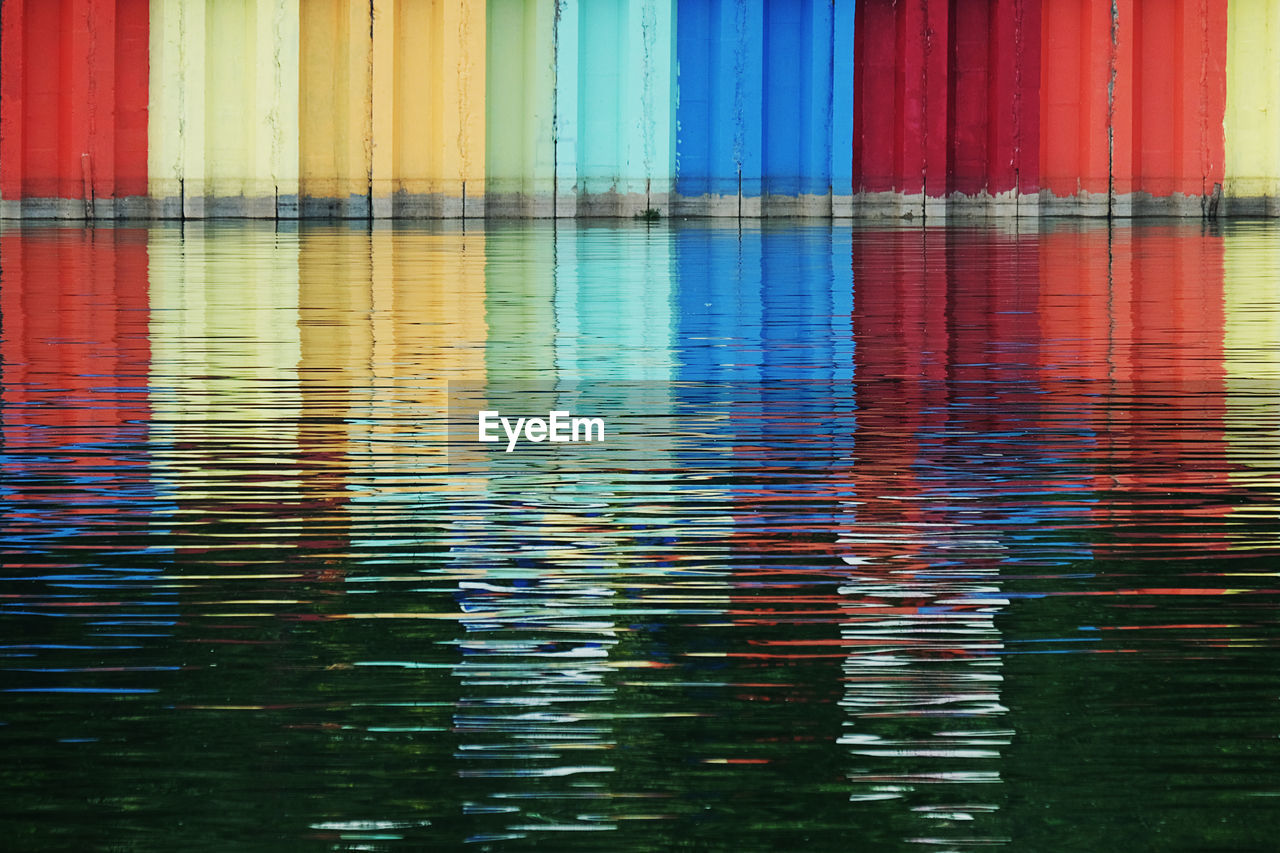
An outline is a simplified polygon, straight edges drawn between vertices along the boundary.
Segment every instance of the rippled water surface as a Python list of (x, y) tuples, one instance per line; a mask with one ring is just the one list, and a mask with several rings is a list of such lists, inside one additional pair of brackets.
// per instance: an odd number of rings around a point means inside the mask
[[(3, 393), (0, 498), (0, 832), (13, 850), (417, 850), (421, 849), (1018, 851), (1271, 850), (1280, 834), (1280, 231), (1269, 225), (1061, 225), (1038, 230), (625, 224), (402, 228), (230, 225), (110, 229), (12, 228), (0, 233)], [(460, 461), (446, 444), (451, 381), (487, 389), (525, 381), (585, 384), (599, 403), (643, 420), (643, 441), (617, 460), (577, 460), (574, 447), (504, 465)], [(633, 379), (661, 400), (638, 406), (623, 393)]]

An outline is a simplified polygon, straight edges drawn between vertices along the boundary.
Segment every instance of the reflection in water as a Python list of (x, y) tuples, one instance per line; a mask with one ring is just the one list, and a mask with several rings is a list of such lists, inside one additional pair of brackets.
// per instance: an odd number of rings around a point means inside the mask
[[(0, 589), (0, 735), (8, 760), (0, 827), (20, 847), (168, 849), (419, 849), (434, 847), (595, 849), (1046, 849), (1257, 848), (1277, 833), (1276, 589), (1276, 270), (1273, 226), (1062, 224), (1028, 232), (983, 228), (474, 223), (413, 228), (231, 224), (140, 229), (16, 228), (0, 233), (4, 589)], [(449, 380), (476, 382), (497, 400), (521, 379), (545, 383), (547, 402), (633, 417), (645, 440), (601, 464), (565, 452), (495, 464), (445, 451)]]
[[(1276, 344), (1280, 339), (1280, 249), (1266, 229), (1253, 229), (1225, 237), (1223, 286), (1226, 318), (1223, 342), (1227, 395), (1226, 433), (1231, 482), (1272, 492), (1280, 482), (1280, 357)], [(1280, 508), (1274, 503), (1254, 504), (1233, 507), (1233, 514), (1274, 518)]]
[[(150, 547), (135, 528), (165, 502), (157, 497), (145, 447), (154, 409), (145, 387), (152, 350), (148, 340), (147, 286), (148, 238), (142, 230), (35, 229), (0, 233), (3, 387), (0, 461), (3, 514), (0, 560), (6, 568), (6, 589), (0, 592), (0, 609), (25, 627), (6, 631), (7, 657), (16, 658), (12, 690), (38, 693), (75, 691), (111, 695), (151, 692), (123, 675), (141, 669), (131, 652), (148, 637), (167, 635), (175, 617), (173, 592), (156, 582), (156, 566), (139, 563), (133, 555)], [(55, 672), (82, 673), (78, 685), (59, 684)], [(73, 736), (94, 736), (94, 725), (86, 720)]]
[(6, 546), (19, 547), (27, 543), (44, 551), (73, 546), (83, 535), (113, 536), (112, 515), (143, 511), (151, 494), (145, 456), (137, 448), (146, 440), (150, 406), (145, 384), (150, 357), (147, 316), (147, 233), (133, 229), (102, 232), (49, 229), (0, 234), (0, 248), (5, 286), (0, 294), (3, 323), (3, 436), (5, 475), (1, 490), (8, 508)]

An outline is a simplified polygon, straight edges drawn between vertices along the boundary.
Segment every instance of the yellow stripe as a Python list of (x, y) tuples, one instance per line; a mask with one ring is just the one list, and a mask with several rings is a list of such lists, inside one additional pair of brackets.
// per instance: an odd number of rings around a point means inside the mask
[(299, 144), (301, 193), (307, 197), (341, 199), (367, 195), (371, 161), (369, 126), (372, 107), (370, 69), (373, 48), (369, 38), (370, 12), (368, 0), (306, 0), (301, 4), (300, 41)]
[(390, 214), (390, 201), (398, 192), (414, 197), (417, 203), (430, 205), (426, 212), (447, 215), (460, 215), (464, 193), (468, 201), (467, 216), (482, 213), (485, 132), (484, 113), (485, 69), (485, 0), (374, 0), (373, 45), (373, 190), (376, 216)]
[(1269, 72), (1280, 60), (1276, 36), (1280, 33), (1280, 0), (1231, 0), (1228, 9), (1227, 90), (1224, 125), (1226, 147), (1225, 190), (1228, 196), (1255, 198), (1280, 194), (1280, 78)]

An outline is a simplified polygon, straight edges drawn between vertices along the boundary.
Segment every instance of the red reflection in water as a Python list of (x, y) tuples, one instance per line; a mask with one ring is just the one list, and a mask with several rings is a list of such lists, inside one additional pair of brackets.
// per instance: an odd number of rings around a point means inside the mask
[[(1130, 229), (1066, 228), (1041, 237), (1041, 367), (1064, 384), (1081, 383), (1080, 395), (1053, 389), (1077, 414), (1079, 426), (1096, 434), (1093, 487), (1102, 495), (1121, 495), (1121, 499), (1099, 499), (1093, 512), (1097, 521), (1117, 525), (1160, 524), (1175, 504), (1180, 515), (1225, 516), (1229, 498), (1223, 427), (1225, 384), (1224, 358), (1223, 245), (1220, 236), (1201, 233), (1199, 226), (1173, 225)], [(1198, 551), (1223, 549), (1223, 543), (1203, 538), (1200, 531), (1187, 531), (1195, 541), (1183, 543)], [(1124, 545), (1170, 545), (1134, 535)]]
[(4, 466), (15, 500), (35, 499), (64, 513), (101, 512), (105, 485), (129, 476), (129, 469), (144, 468), (140, 454), (128, 451), (145, 441), (149, 411), (146, 388), (149, 362), (147, 272), (147, 232), (139, 228), (17, 228), (0, 235), (0, 309), (3, 313), (3, 407), (0, 411), (5, 449), (11, 456)]

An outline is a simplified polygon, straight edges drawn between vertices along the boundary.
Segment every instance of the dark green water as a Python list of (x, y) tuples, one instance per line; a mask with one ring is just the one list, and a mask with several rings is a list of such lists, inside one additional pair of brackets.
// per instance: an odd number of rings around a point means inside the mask
[[(232, 225), (87, 230), (31, 227), (0, 232), (1, 471), (0, 846), (17, 850), (728, 850), (1008, 851), (1272, 850), (1280, 831), (1280, 232), (1269, 224), (1124, 226), (1064, 225), (1041, 230), (702, 225), (363, 229)], [(459, 459), (444, 435), (451, 380), (497, 391), (521, 381), (586, 386), (604, 414), (638, 419), (641, 441), (616, 458), (559, 453)], [(627, 395), (625, 380), (642, 380), (645, 403)]]

